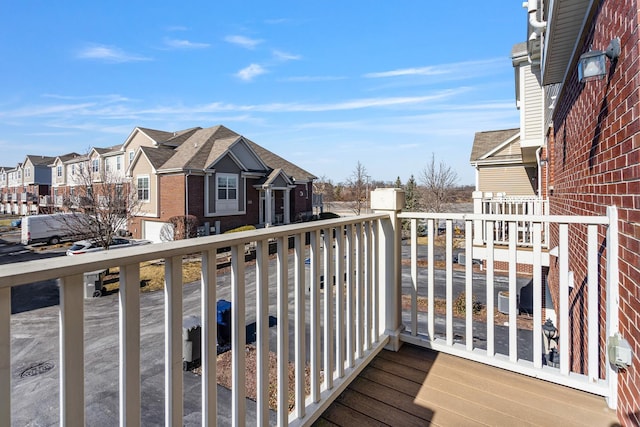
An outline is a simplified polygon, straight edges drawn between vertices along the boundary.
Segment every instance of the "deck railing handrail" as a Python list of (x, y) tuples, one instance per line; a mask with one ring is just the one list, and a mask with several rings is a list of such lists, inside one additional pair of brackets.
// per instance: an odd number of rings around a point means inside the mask
[[(269, 425), (267, 388), (269, 317), (266, 292), (277, 289), (278, 343), (278, 424), (304, 425), (313, 421), (387, 343), (384, 332), (384, 286), (376, 271), (387, 257), (377, 242), (385, 232), (382, 223), (389, 220), (389, 215), (383, 213), (303, 223), (115, 250), (72, 257), (32, 261), (0, 266), (0, 425), (11, 424), (11, 287), (57, 278), (60, 288), (60, 359), (59, 412), (61, 425), (83, 424), (85, 416), (84, 344), (84, 316), (83, 273), (119, 266), (120, 424), (141, 425), (140, 345), (140, 262), (165, 259), (165, 425), (180, 425), (183, 421), (182, 346), (182, 257), (201, 253), (202, 271), (201, 287), (202, 355), (202, 423), (207, 426), (216, 419), (216, 353), (209, 351), (216, 344), (216, 256), (218, 249), (229, 248), (231, 255), (232, 395), (232, 424), (245, 425), (245, 359), (246, 287), (254, 286), (245, 280), (245, 244), (254, 243), (256, 250), (256, 327), (258, 363), (258, 425)], [(296, 395), (295, 412), (288, 414), (288, 342), (289, 292), (294, 292), (295, 354)], [(276, 242), (277, 283), (267, 283), (269, 242)], [(305, 365), (308, 361), (311, 373), (311, 396), (304, 397)], [(306, 236), (309, 240), (310, 274), (305, 278)], [(293, 274), (289, 273), (289, 240), (293, 241)], [(332, 271), (339, 279), (332, 288), (329, 276)], [(324, 271), (324, 293), (320, 293), (321, 276)], [(325, 348), (320, 339), (321, 332), (325, 342), (334, 344)], [(310, 354), (305, 353), (306, 340), (310, 340)], [(304, 333), (306, 326), (311, 330), (308, 336)]]
[[(78, 256), (0, 265), (0, 426), (11, 423), (11, 287), (58, 278), (60, 290), (60, 424), (76, 421), (81, 425), (85, 419), (84, 370), (84, 336), (84, 273), (119, 266), (120, 424), (141, 425), (140, 342), (140, 263), (163, 258), (165, 273), (165, 423), (178, 425), (183, 422), (182, 345), (182, 258), (200, 253), (202, 265), (200, 295), (202, 331), (202, 421), (205, 426), (215, 421), (217, 405), (215, 359), (216, 327), (215, 308), (219, 285), (216, 273), (216, 253), (224, 248), (230, 252), (230, 296), (232, 304), (232, 424), (245, 425), (244, 353), (247, 289), (255, 286), (256, 345), (258, 360), (256, 420), (260, 426), (269, 424), (266, 369), (269, 349), (268, 292), (277, 293), (278, 425), (309, 425), (384, 346), (395, 350), (405, 341), (600, 394), (615, 402), (615, 373), (600, 364), (602, 352), (596, 345), (586, 349), (588, 364), (585, 376), (569, 371), (569, 352), (561, 353), (559, 369), (543, 366), (541, 355), (543, 237), (549, 224), (556, 226), (560, 298), (558, 314), (559, 348), (569, 348), (569, 313), (567, 297), (570, 285), (569, 265), (572, 257), (585, 257), (589, 299), (588, 336), (590, 341), (598, 338), (594, 331), (604, 331), (608, 337), (617, 331), (617, 314), (612, 311), (617, 299), (614, 287), (617, 258), (617, 221), (615, 208), (609, 208), (607, 216), (587, 217), (569, 216), (402, 212), (403, 201), (396, 189), (372, 193), (373, 214), (304, 223), (108, 251)], [(474, 343), (474, 322), (469, 310), (464, 317), (464, 343), (454, 339), (453, 303), (454, 223), (464, 224), (457, 237), (463, 238), (465, 259), (472, 260), (477, 230), (489, 234), (499, 220), (515, 230), (518, 221), (530, 222), (533, 278), (533, 361), (523, 361), (518, 355), (516, 264), (521, 263), (515, 232), (508, 239), (509, 322), (507, 355), (497, 352), (493, 315), (486, 318), (486, 349), (479, 349)], [(419, 221), (427, 227), (427, 236), (435, 236), (436, 224), (444, 221), (444, 287), (446, 303), (443, 331), (436, 331), (434, 239), (427, 239), (427, 277), (423, 283), (418, 280), (417, 231)], [(404, 317), (401, 245), (403, 220), (411, 223), (410, 308)], [(495, 241), (486, 241), (486, 311), (494, 311)], [(601, 312), (594, 297), (602, 291), (599, 275), (598, 250), (607, 250), (606, 326), (599, 324)], [(288, 349), (295, 349), (295, 411), (288, 413)], [(570, 227), (585, 228), (585, 253), (569, 253), (568, 234)], [(474, 271), (471, 261), (464, 264), (466, 307), (472, 306)], [(256, 283), (247, 283), (245, 253), (248, 244), (255, 248)], [(424, 320), (417, 310), (417, 293), (426, 287), (428, 306)], [(304, 398), (304, 373), (307, 362), (310, 374), (310, 395)], [(275, 260), (269, 261), (269, 246), (276, 242)], [(289, 343), (289, 318), (293, 325), (293, 341)], [(275, 282), (270, 282), (268, 271), (275, 272)]]
[[(601, 364), (601, 360), (608, 360), (607, 350), (599, 345), (602, 339), (618, 332), (617, 315), (617, 209), (609, 206), (606, 216), (515, 215), (402, 212), (397, 218), (411, 223), (411, 262), (407, 268), (412, 284), (409, 296), (411, 304), (403, 323), (408, 332), (402, 333), (401, 340), (569, 386), (607, 397), (610, 406), (615, 408), (616, 392), (616, 371), (607, 363)], [(473, 305), (473, 282), (478, 275), (484, 276), (486, 283), (486, 313), (494, 313), (497, 291), (495, 290), (497, 242), (492, 239), (485, 240), (483, 270), (474, 273), (472, 261), (477, 232), (490, 234), (498, 221), (515, 230), (518, 221), (526, 221), (530, 224), (531, 250), (519, 254), (520, 243), (515, 232), (506, 239), (508, 271), (508, 338), (508, 354), (496, 353), (495, 321), (492, 316), (486, 315), (486, 349), (480, 350), (472, 339), (477, 332), (471, 310), (465, 311), (463, 328), (454, 333), (453, 304), (453, 237), (463, 237), (462, 253), (467, 261), (464, 266), (465, 308)], [(551, 225), (557, 237), (556, 247), (551, 251), (557, 259), (558, 283), (557, 319), (552, 319), (558, 328), (557, 340), (560, 351), (559, 368), (543, 367), (542, 335), (543, 313), (543, 236), (548, 234)], [(436, 285), (432, 268), (427, 266), (427, 279), (419, 280), (417, 241), (418, 220), (426, 230), (425, 236), (432, 236), (440, 223), (445, 222), (444, 241), (444, 266), (446, 295), (446, 308), (442, 320), (446, 325), (444, 331), (435, 332), (434, 289)], [(531, 264), (533, 291), (532, 361), (522, 361), (518, 353), (518, 330), (516, 314), (518, 307), (519, 290), (516, 286), (517, 265)], [(590, 343), (587, 348), (576, 348), (571, 341), (572, 316), (569, 305), (569, 289), (575, 286), (583, 286), (588, 296), (586, 315), (577, 322), (584, 326), (586, 340)], [(583, 373), (571, 371), (570, 352), (582, 355), (580, 360), (589, 362)], [(428, 306), (425, 317), (419, 322), (417, 298), (419, 291), (426, 296)], [(428, 239), (426, 265), (434, 266), (434, 239)], [(573, 284), (571, 266), (581, 269), (585, 284)], [(600, 272), (600, 258), (606, 250), (606, 291)], [(573, 247), (569, 247), (569, 231), (571, 226), (574, 234), (578, 229), (581, 237), (574, 237)], [(454, 334), (465, 337), (461, 343), (454, 342)], [(453, 224), (464, 224), (456, 234), (453, 230)], [(599, 295), (604, 295), (604, 307), (599, 307)], [(576, 242), (584, 240), (580, 247)]]

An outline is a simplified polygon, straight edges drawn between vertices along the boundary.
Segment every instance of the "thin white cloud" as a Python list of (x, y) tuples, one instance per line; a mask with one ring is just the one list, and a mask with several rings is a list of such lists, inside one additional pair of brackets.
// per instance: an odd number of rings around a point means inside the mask
[(268, 71), (265, 68), (258, 64), (252, 64), (247, 67), (239, 71), (236, 74), (237, 77), (244, 81), (252, 81), (256, 77), (260, 75), (264, 74)]
[(78, 52), (77, 57), (81, 59), (89, 59), (100, 60), (105, 62), (116, 63), (147, 61), (152, 60), (150, 58), (139, 55), (128, 53), (118, 48), (104, 45), (93, 45), (83, 49)]
[(81, 110), (96, 106), (96, 103), (83, 103), (79, 104), (66, 104), (43, 106), (32, 106), (20, 108), (12, 111), (0, 111), (0, 117), (11, 117), (15, 118), (26, 117), (34, 117), (58, 115), (73, 112), (77, 112)]
[(486, 70), (488, 68), (498, 67), (502, 68), (504, 64), (504, 58), (495, 58), (493, 59), (474, 61), (469, 61), (431, 66), (409, 68), (399, 69), (381, 72), (374, 72), (365, 74), (364, 78), (383, 78), (409, 76), (432, 76), (454, 74), (468, 74), (479, 71), (478, 69)]
[(236, 35), (232, 35), (225, 37), (225, 41), (232, 44), (238, 45), (245, 48), (249, 49), (253, 49), (259, 44), (263, 42), (263, 40), (257, 39), (252, 39), (244, 36)]
[(193, 42), (188, 40), (172, 39), (165, 39), (164, 42), (167, 47), (174, 49), (202, 49), (210, 47), (210, 44), (206, 43), (198, 42)]
[(302, 56), (300, 55), (291, 54), (289, 53), (277, 50), (274, 50), (273, 53), (274, 57), (279, 60), (283, 61), (298, 60), (302, 59)]

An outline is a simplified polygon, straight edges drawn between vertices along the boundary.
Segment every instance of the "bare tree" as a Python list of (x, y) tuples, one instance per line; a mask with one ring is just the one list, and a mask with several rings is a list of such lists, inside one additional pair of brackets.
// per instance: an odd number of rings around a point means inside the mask
[(351, 194), (350, 201), (352, 210), (356, 215), (360, 215), (362, 209), (366, 207), (368, 200), (368, 193), (369, 177), (367, 174), (366, 168), (358, 161), (356, 167), (347, 181), (350, 188)]
[(452, 199), (452, 190), (455, 186), (458, 180), (457, 174), (452, 168), (442, 161), (436, 165), (435, 156), (432, 152), (431, 162), (421, 171), (419, 178), (424, 187), (422, 201), (426, 210), (432, 212), (443, 212)]
[(87, 156), (80, 161), (73, 164), (70, 169), (69, 189), (63, 196), (63, 206), (72, 215), (65, 215), (66, 219), (65, 224), (74, 235), (82, 235), (95, 240), (106, 249), (110, 247), (113, 237), (121, 230), (126, 230), (129, 219), (137, 213), (140, 207), (137, 192), (132, 183), (127, 180), (122, 172), (113, 171)]

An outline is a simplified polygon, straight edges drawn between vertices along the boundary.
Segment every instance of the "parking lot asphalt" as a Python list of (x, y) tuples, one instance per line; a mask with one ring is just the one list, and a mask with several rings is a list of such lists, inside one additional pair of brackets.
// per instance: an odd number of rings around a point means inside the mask
[[(59, 310), (57, 306), (50, 306), (13, 315), (11, 324), (12, 338), (12, 424), (18, 426), (47, 426), (59, 425)], [(86, 425), (97, 426), (112, 426), (118, 424), (119, 411), (118, 398), (119, 394), (118, 293), (106, 297), (86, 299), (84, 308), (85, 386)], [(164, 292), (141, 293), (141, 388), (143, 425), (164, 425)], [(200, 377), (189, 371), (184, 371), (184, 426), (200, 425), (201, 419), (200, 401), (201, 387)], [(218, 385), (218, 425), (231, 425), (231, 395), (227, 389)], [(199, 283), (184, 286), (184, 315), (199, 315)], [(247, 399), (247, 420), (255, 419), (255, 403)]]

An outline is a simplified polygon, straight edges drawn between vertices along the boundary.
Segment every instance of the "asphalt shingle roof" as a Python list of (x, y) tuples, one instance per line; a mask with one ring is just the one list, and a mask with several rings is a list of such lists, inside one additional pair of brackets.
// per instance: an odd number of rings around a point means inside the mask
[(492, 131), (476, 132), (475, 135), (470, 160), (471, 162), (475, 162), (483, 156), (520, 132), (520, 128), (513, 128), (515, 129), (496, 130)]

